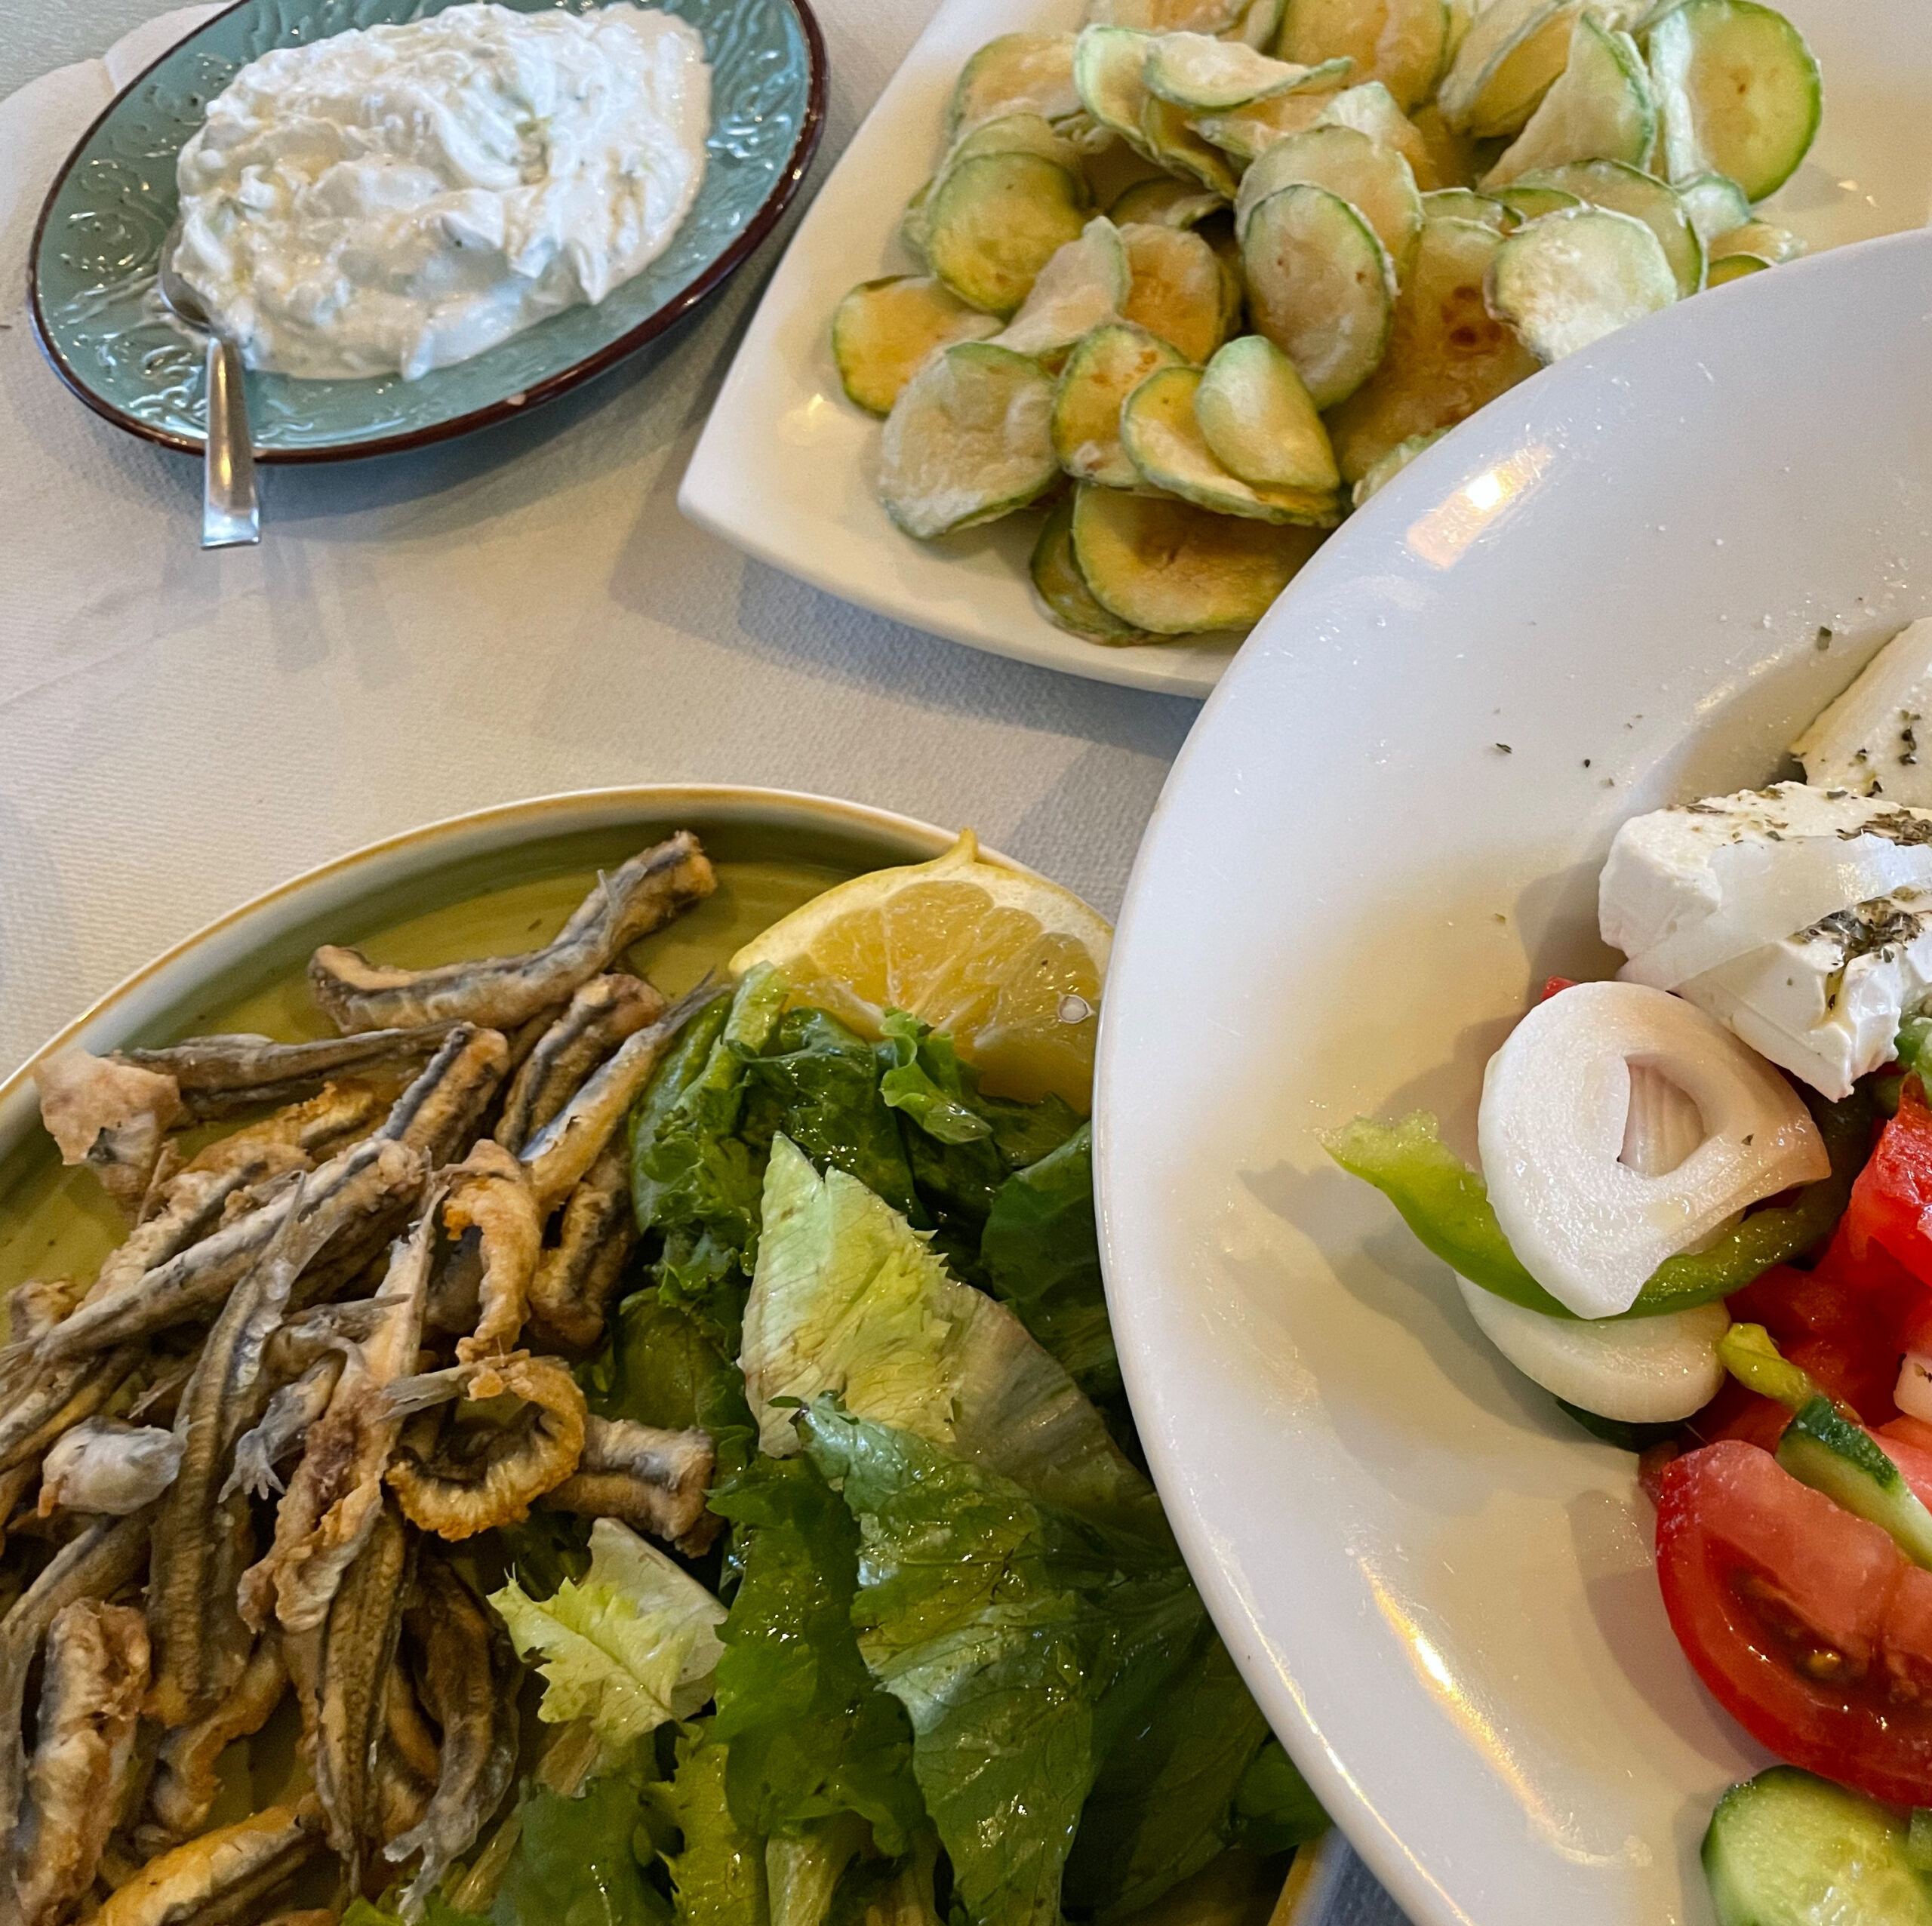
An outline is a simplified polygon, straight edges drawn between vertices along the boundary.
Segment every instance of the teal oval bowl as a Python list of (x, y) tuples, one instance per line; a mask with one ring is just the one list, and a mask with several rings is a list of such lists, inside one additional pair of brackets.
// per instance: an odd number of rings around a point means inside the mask
[[(561, 312), (471, 359), (406, 382), (398, 376), (321, 381), (256, 373), (248, 377), (249, 416), (257, 460), (290, 464), (372, 456), (423, 446), (523, 412), (591, 378), (671, 325), (729, 277), (773, 228), (801, 181), (822, 129), (826, 85), (823, 40), (805, 0), (649, 0), (700, 30), (712, 66), (713, 118), (704, 178), (694, 205), (664, 254), (598, 304)], [(129, 85), (84, 136), (58, 174), (42, 208), (29, 257), (29, 306), (37, 339), (59, 375), (84, 402), (115, 424), (150, 442), (200, 454), (206, 432), (200, 350), (160, 313), (153, 291), (159, 248), (177, 212), (176, 159), (214, 97), (244, 64), (275, 48), (314, 42), (353, 28), (411, 21), (438, 12), (456, 0), (243, 0), (194, 32)], [(503, 0), (527, 13), (569, 0)]]

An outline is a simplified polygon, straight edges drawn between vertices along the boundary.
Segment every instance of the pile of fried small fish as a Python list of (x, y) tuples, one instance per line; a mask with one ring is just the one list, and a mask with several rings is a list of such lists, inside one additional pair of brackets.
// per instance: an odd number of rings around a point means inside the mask
[[(606, 875), (552, 943), (529, 954), (418, 971), (383, 968), (334, 946), (314, 953), (309, 982), (340, 1037), (294, 1045), (225, 1035), (101, 1058), (69, 1051), (40, 1067), (43, 1117), (67, 1161), (91, 1166), (131, 1226), (91, 1283), (37, 1279), (13, 1290), (0, 1371), (0, 1525), (22, 1548), (0, 1632), (0, 1926), (53, 1926), (78, 1915), (116, 1926), (242, 1921), (269, 1916), (291, 1875), (328, 1851), (339, 1857), (338, 1903), (411, 1874), (403, 1906), (412, 1917), (503, 1800), (516, 1766), (518, 1665), (505, 1631), (445, 1548), (543, 1506), (618, 1519), (689, 1553), (710, 1543), (711, 1438), (592, 1415), (569, 1367), (595, 1345), (636, 1231), (627, 1185), (624, 1121), (689, 1008), (612, 966), (629, 946), (711, 894), (715, 878), (694, 837), (680, 832)], [(223, 1749), (261, 1728), (292, 1692), (312, 1792), (211, 1830)], [(189, 1155), (182, 1135), (239, 1117), (252, 1118)]]

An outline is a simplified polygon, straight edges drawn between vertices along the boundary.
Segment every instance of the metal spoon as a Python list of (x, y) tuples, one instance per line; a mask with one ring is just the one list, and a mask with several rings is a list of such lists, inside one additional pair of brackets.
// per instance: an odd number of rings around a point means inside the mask
[(235, 345), (215, 333), (199, 297), (180, 274), (174, 264), (183, 229), (178, 217), (163, 242), (158, 266), (158, 290), (162, 300), (187, 328), (206, 337), (204, 515), (201, 546), (206, 549), (257, 544), (260, 540), (260, 512), (241, 356)]

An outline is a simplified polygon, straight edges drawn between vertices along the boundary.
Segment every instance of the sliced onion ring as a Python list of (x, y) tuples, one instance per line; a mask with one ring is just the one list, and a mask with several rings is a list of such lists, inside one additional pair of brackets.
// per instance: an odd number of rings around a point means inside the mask
[[(1829, 1160), (1820, 1134), (1792, 1086), (1713, 1019), (1679, 998), (1646, 986), (1617, 982), (1580, 984), (1534, 1007), (1488, 1063), (1478, 1118), (1478, 1143), (1484, 1176), (1498, 1222), (1521, 1263), (1549, 1293), (1580, 1318), (1605, 1318), (1628, 1310), (1660, 1263), (1694, 1245), (1749, 1203), (1829, 1174)], [(1632, 1065), (1654, 1069), (1687, 1097), (1703, 1120), (1703, 1140), (1674, 1168), (1649, 1176), (1620, 1160), (1631, 1108)]]

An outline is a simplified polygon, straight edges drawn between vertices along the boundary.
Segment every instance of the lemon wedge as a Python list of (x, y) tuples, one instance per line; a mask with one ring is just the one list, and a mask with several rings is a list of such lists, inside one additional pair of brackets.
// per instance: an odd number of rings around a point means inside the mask
[(928, 863), (873, 871), (829, 889), (776, 923), (733, 955), (730, 967), (734, 977), (764, 962), (776, 966), (791, 983), (793, 1002), (819, 1006), (874, 1037), (887, 1011), (902, 1010), (951, 1036), (962, 1057), (977, 1068), (988, 1093), (1032, 1100), (1054, 1093), (1084, 1112), (1090, 1107), (1100, 999), (1112, 941), (1112, 927), (1069, 891), (1038, 877), (981, 859), (975, 835), (967, 830), (946, 854)]

